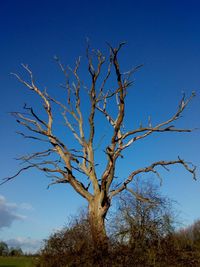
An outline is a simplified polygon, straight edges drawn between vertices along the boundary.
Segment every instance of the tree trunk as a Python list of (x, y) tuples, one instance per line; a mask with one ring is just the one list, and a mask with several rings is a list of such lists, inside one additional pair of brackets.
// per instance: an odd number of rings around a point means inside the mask
[(107, 201), (102, 205), (101, 200), (100, 202), (100, 197), (95, 197), (89, 204), (89, 219), (91, 230), (92, 237), (95, 250), (99, 252), (102, 256), (106, 253), (108, 252), (108, 238), (106, 233), (105, 224), (105, 218), (110, 205), (109, 201)]

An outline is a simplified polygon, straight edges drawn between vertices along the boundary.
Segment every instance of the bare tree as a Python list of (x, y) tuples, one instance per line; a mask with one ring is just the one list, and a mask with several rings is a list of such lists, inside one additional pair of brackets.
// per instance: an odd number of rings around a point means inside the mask
[[(194, 93), (187, 99), (183, 96), (176, 112), (167, 120), (153, 126), (150, 120), (146, 127), (140, 126), (136, 129), (128, 131), (124, 131), (125, 103), (129, 87), (132, 85), (131, 77), (140, 66), (134, 68), (126, 73), (122, 73), (118, 58), (119, 51), (125, 43), (121, 43), (116, 49), (108, 44), (110, 53), (107, 60), (105, 56), (98, 50), (92, 50), (87, 46), (88, 78), (90, 82), (90, 87), (86, 87), (79, 76), (80, 58), (77, 60), (74, 68), (66, 67), (56, 58), (58, 64), (65, 77), (66, 81), (64, 88), (67, 96), (62, 102), (49, 95), (46, 90), (41, 90), (36, 83), (31, 69), (26, 65), (22, 65), (29, 77), (29, 81), (15, 73), (13, 75), (29, 90), (38, 96), (43, 103), (43, 110), (46, 115), (46, 120), (40, 113), (36, 113), (33, 107), (24, 106), (24, 112), (11, 112), (17, 121), (26, 131), (18, 132), (22, 137), (44, 142), (49, 145), (47, 149), (43, 151), (38, 151), (20, 158), (26, 165), (18, 171), (15, 175), (5, 178), (2, 183), (12, 180), (21, 173), (32, 168), (36, 168), (54, 179), (50, 185), (55, 184), (66, 183), (73, 187), (75, 191), (88, 201), (88, 209), (93, 238), (94, 243), (99, 247), (106, 243), (107, 237), (105, 227), (105, 218), (111, 204), (113, 197), (125, 190), (129, 190), (128, 185), (133, 181), (135, 176), (139, 174), (151, 172), (159, 176), (158, 167), (162, 167), (168, 170), (168, 166), (176, 164), (181, 165), (196, 178), (194, 166), (180, 158), (168, 161), (164, 160), (160, 160), (142, 168), (131, 171), (127, 178), (119, 184), (114, 186), (115, 169), (117, 161), (125, 150), (136, 142), (145, 138), (155, 133), (172, 132), (191, 132), (191, 129), (182, 129), (176, 128), (173, 124), (180, 116), (194, 95)], [(95, 146), (94, 142), (97, 126), (96, 116), (99, 111), (107, 121), (111, 128), (110, 138), (104, 152), (107, 161), (105, 169), (100, 177), (97, 173), (97, 165), (95, 161)], [(53, 105), (57, 106), (64, 119), (65, 125), (71, 132), (77, 142), (79, 147), (70, 148), (71, 142), (68, 137), (63, 141), (53, 127), (55, 123), (53, 111)], [(86, 90), (90, 107), (89, 114), (83, 114), (82, 107), (82, 92)], [(114, 83), (113, 90), (107, 90), (106, 85), (114, 76), (116, 80), (116, 87)], [(101, 67), (107, 64), (106, 73)], [(132, 191), (136, 197), (140, 197), (137, 193)], [(83, 119), (88, 115), (87, 120)], [(72, 75), (73, 81), (70, 80)], [(83, 179), (79, 177), (86, 177)]]

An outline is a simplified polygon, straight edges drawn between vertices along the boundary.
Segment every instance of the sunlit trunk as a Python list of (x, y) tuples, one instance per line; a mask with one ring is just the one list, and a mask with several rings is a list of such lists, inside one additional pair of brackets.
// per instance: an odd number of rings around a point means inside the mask
[(100, 197), (95, 197), (95, 199), (89, 203), (89, 219), (91, 230), (93, 242), (95, 250), (99, 252), (101, 254), (107, 253), (108, 249), (108, 238), (106, 233), (105, 224), (105, 218), (110, 205), (109, 202), (104, 203), (104, 205), (102, 205), (100, 201)]

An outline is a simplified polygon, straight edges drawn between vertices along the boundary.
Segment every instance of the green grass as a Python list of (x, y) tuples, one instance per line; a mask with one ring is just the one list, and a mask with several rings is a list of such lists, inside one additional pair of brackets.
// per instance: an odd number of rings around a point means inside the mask
[(35, 261), (34, 257), (0, 257), (0, 267), (34, 267), (34, 263)]

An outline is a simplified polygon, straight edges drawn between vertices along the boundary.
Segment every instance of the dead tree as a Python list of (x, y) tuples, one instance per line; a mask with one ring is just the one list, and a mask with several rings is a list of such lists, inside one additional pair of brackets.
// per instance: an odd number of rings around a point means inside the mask
[[(79, 74), (80, 62), (80, 58), (77, 60), (74, 68), (66, 67), (56, 58), (58, 64), (65, 77), (66, 81), (65, 88), (66, 92), (66, 96), (64, 100), (60, 101), (48, 94), (46, 90), (41, 90), (36, 83), (32, 72), (27, 65), (22, 65), (29, 77), (29, 82), (17, 74), (13, 74), (26, 88), (38, 96), (43, 103), (43, 110), (46, 115), (46, 119), (43, 119), (44, 115), (36, 113), (33, 107), (24, 106), (24, 112), (12, 112), (17, 122), (24, 128), (23, 132), (17, 132), (25, 138), (44, 142), (48, 145), (47, 149), (23, 156), (20, 158), (26, 165), (18, 171), (15, 175), (5, 178), (2, 183), (12, 180), (21, 173), (32, 168), (36, 168), (53, 178), (51, 185), (63, 183), (72, 186), (75, 191), (88, 201), (88, 208), (90, 221), (94, 243), (99, 247), (106, 243), (107, 237), (105, 227), (105, 221), (106, 215), (110, 207), (113, 197), (125, 190), (130, 190), (129, 185), (138, 174), (151, 172), (159, 176), (158, 166), (167, 169), (171, 165), (177, 164), (181, 165), (196, 178), (194, 166), (180, 158), (168, 161), (164, 160), (160, 160), (142, 168), (131, 171), (128, 177), (122, 181), (117, 185), (113, 186), (117, 161), (121, 157), (123, 152), (134, 143), (156, 133), (173, 132), (183, 133), (192, 131), (189, 129), (182, 129), (176, 128), (173, 124), (181, 115), (194, 95), (194, 93), (187, 99), (183, 96), (176, 112), (167, 120), (153, 126), (150, 121), (146, 127), (140, 126), (136, 129), (128, 131), (124, 131), (125, 102), (129, 88), (132, 84), (131, 77), (140, 66), (134, 68), (126, 73), (122, 73), (118, 58), (118, 54), (124, 44), (123, 42), (116, 48), (109, 46), (109, 54), (108, 59), (98, 50), (91, 50), (87, 47), (88, 77), (88, 81), (90, 81), (90, 87), (84, 86)], [(107, 163), (105, 169), (101, 175), (97, 175), (97, 166), (94, 156), (94, 146), (95, 130), (97, 126), (95, 118), (97, 112), (100, 112), (112, 129), (111, 136), (104, 151)], [(57, 106), (63, 117), (66, 126), (72, 133), (80, 148), (70, 148), (71, 142), (68, 137), (64, 141), (59, 137), (58, 133), (54, 132), (54, 124), (53, 105)], [(83, 114), (82, 107), (82, 100), (81, 96), (84, 90), (86, 90), (90, 107), (89, 114)], [(106, 90), (107, 81), (111, 78), (111, 72), (115, 78), (117, 87), (113, 86), (112, 90)], [(116, 107), (116, 112), (110, 112), (109, 106)], [(134, 195), (141, 199), (141, 196), (131, 190)], [(107, 64), (106, 71), (102, 71), (102, 67)], [(70, 74), (74, 78), (72, 83), (69, 78)], [(88, 116), (87, 120), (84, 118)]]

